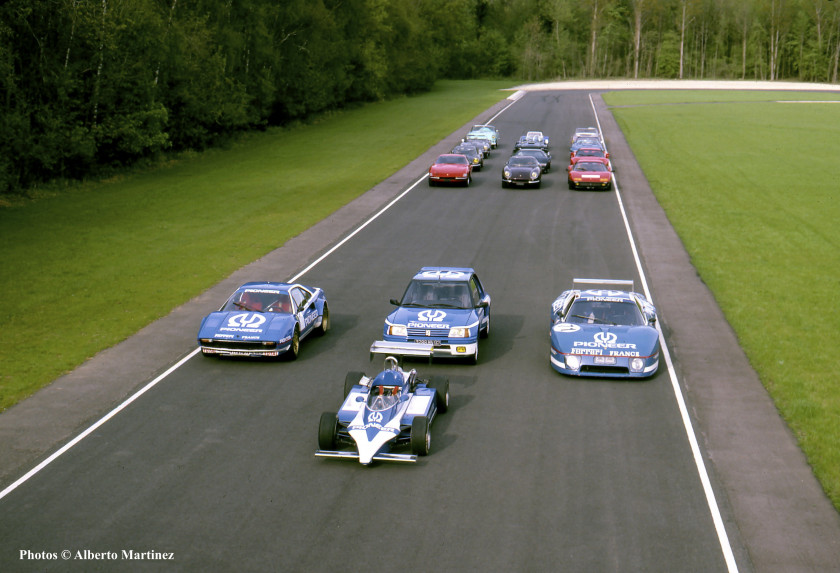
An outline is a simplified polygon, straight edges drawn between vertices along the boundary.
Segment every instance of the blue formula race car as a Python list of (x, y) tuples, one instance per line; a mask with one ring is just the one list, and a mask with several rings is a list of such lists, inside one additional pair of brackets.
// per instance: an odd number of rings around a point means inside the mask
[[(345, 381), (345, 398), (339, 412), (323, 412), (319, 423), (317, 456), (322, 457), (357, 460), (366, 466), (376, 461), (416, 462), (417, 456), (424, 456), (429, 453), (431, 442), (431, 425), (437, 414), (446, 412), (449, 404), (449, 382), (447, 377), (433, 376), (428, 380), (419, 379), (415, 370), (405, 372), (394, 357), (386, 357), (384, 370), (371, 379), (360, 372), (348, 372)], [(391, 451), (408, 447), (410, 454)]]
[(656, 321), (656, 308), (641, 294), (633, 292), (633, 281), (586, 279), (574, 279), (573, 289), (565, 291), (553, 302), (551, 310), (550, 349), (550, 363), (555, 370), (566, 375), (620, 378), (643, 378), (652, 376), (658, 369), (660, 349), (659, 334), (654, 325)]
[(478, 339), (488, 336), (490, 328), (490, 298), (473, 269), (457, 267), (424, 267), (413, 277), (401, 299), (391, 299), (391, 304), (399, 307), (386, 317), (383, 333), (384, 340), (374, 342), (370, 349), (371, 354), (379, 354), (399, 356), (468, 358), (473, 364), (478, 362)]
[(198, 343), (204, 356), (215, 356), (276, 357), (286, 353), (291, 360), (297, 358), (300, 350), (300, 341), (312, 333), (325, 334), (329, 328), (330, 322), (328, 305), (322, 289), (296, 284), (269, 282), (249, 282), (238, 288), (218, 311), (212, 313), (203, 319), (198, 334)]

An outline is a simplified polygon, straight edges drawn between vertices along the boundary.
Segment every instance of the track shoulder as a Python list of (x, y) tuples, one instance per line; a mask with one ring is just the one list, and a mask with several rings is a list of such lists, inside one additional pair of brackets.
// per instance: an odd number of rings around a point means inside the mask
[[(736, 336), (711, 293), (697, 273), (681, 241), (658, 202), (616, 122), (600, 95), (592, 95), (622, 190), (622, 195), (659, 314), (669, 342), (701, 445), (723, 490), (714, 493), (730, 505), (731, 515), (724, 514), (730, 536), (738, 535), (748, 550), (750, 564), (757, 571), (826, 571), (835, 569), (840, 561), (840, 517), (820, 486), (795, 439), (742, 350)], [(741, 568), (745, 557), (736, 553)]]

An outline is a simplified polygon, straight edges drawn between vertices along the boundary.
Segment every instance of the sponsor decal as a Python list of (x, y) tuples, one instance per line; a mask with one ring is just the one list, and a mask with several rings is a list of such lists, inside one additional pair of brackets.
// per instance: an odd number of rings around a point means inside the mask
[(437, 322), (443, 321), (446, 316), (446, 312), (437, 309), (435, 310), (425, 310), (418, 313), (418, 319), (422, 321)]
[(571, 333), (580, 331), (580, 326), (576, 324), (572, 323), (560, 323), (555, 325), (553, 329), (555, 332), (566, 333)]
[(617, 290), (601, 289), (590, 289), (583, 291), (583, 292), (592, 296), (601, 297), (620, 297), (624, 295), (624, 291)]
[(464, 278), (468, 275), (466, 273), (458, 271), (448, 270), (450, 271), (425, 271), (419, 275), (425, 278), (434, 278), (439, 277), (442, 279), (455, 279)]
[(226, 332), (260, 333), (262, 325), (266, 322), (266, 318), (261, 313), (245, 313), (235, 315), (229, 318), (226, 327), (219, 328), (221, 332)]
[(271, 289), (253, 289), (249, 288), (244, 290), (244, 292), (255, 293), (280, 294), (281, 294), (281, 290)]
[(599, 355), (604, 354), (604, 350), (609, 350), (608, 355), (613, 356), (639, 356), (636, 345), (632, 343), (621, 343), (617, 342), (617, 335), (610, 332), (599, 332), (594, 335), (593, 341), (575, 341), (573, 344), (572, 354), (584, 354)]
[(594, 335), (594, 340), (606, 346), (611, 345), (615, 343), (617, 339), (617, 335), (613, 333), (609, 332), (599, 332)]

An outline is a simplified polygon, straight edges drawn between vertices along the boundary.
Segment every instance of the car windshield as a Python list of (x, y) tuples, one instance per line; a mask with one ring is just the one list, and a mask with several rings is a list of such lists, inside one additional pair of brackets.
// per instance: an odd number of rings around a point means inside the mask
[(591, 172), (593, 171), (598, 172), (605, 171), (604, 163), (596, 162), (588, 162), (580, 161), (575, 164), (574, 171), (587, 171)]
[(465, 164), (469, 163), (466, 157), (462, 155), (443, 155), (438, 158), (436, 163), (441, 164)]
[(582, 137), (577, 140), (575, 144), (580, 147), (587, 145), (593, 145), (600, 146), (600, 140), (596, 138)]
[(537, 161), (534, 157), (526, 155), (519, 156), (514, 156), (509, 159), (508, 165), (513, 166), (531, 166), (538, 165)]
[(604, 151), (597, 149), (585, 148), (578, 151), (577, 155), (579, 156), (604, 157)]
[(474, 307), (470, 294), (468, 282), (412, 280), (403, 296), (401, 305), (431, 308), (454, 308), (465, 309)]
[(548, 157), (543, 151), (539, 150), (534, 150), (526, 149), (518, 151), (518, 155), (523, 156), (529, 156), (533, 157), (539, 161), (544, 160)]
[(646, 324), (638, 307), (632, 301), (611, 301), (578, 299), (572, 305), (567, 315), (566, 322), (584, 324), (597, 324), (639, 326)]
[(385, 410), (398, 403), (401, 389), (400, 386), (390, 386), (378, 385), (372, 387), (368, 396), (367, 406), (370, 410), (377, 411)]
[(261, 289), (251, 289), (236, 292), (226, 303), (222, 309), (222, 311), (276, 312), (281, 313), (292, 313), (292, 306), (288, 293), (277, 290)]

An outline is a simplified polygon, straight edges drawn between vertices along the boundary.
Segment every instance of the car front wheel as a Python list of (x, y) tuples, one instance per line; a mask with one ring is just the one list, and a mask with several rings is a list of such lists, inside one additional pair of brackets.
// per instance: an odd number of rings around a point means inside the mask
[(337, 414), (333, 412), (324, 412), (321, 416), (319, 426), (318, 441), (319, 449), (324, 450), (331, 450), (335, 449), (336, 443)]
[(416, 455), (424, 456), (429, 454), (430, 446), (431, 439), (429, 422), (425, 416), (416, 416), (412, 421), (410, 439), (411, 451)]

